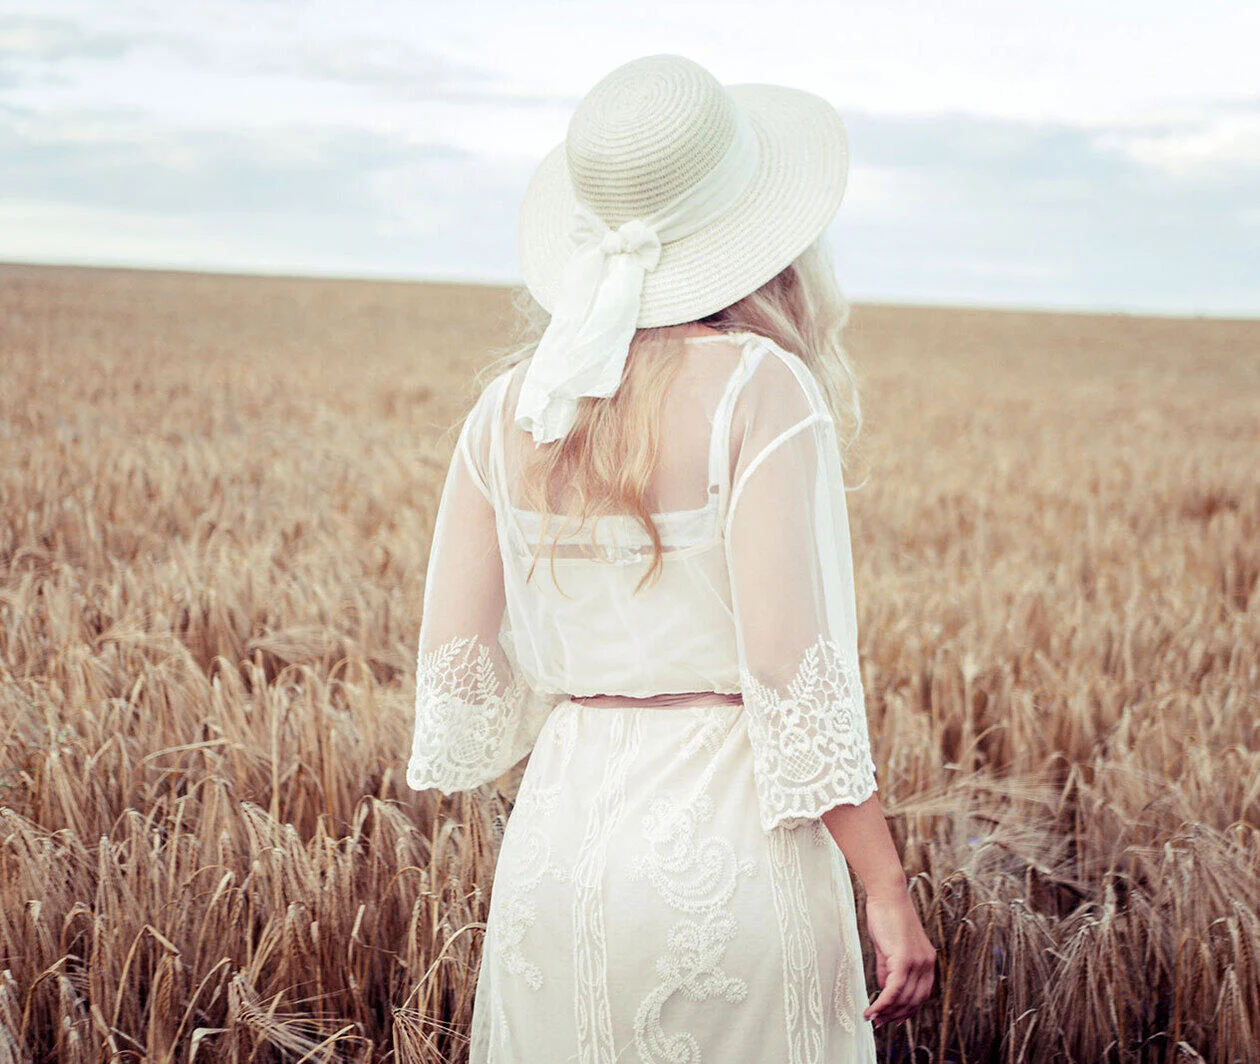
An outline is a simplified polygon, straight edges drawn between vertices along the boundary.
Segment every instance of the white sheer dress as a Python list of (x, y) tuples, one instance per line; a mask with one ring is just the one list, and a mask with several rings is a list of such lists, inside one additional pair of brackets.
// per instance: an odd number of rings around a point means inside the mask
[[(861, 803), (877, 790), (859, 669), (851, 545), (835, 428), (817, 383), (802, 360), (763, 336), (742, 332), (688, 337), (680, 371), (661, 404), (661, 444), (653, 490), (666, 554), (660, 580), (634, 592), (652, 557), (647, 532), (628, 515), (562, 533), (554, 562), (548, 556), (556, 525), (521, 506), (520, 458), (534, 442), (512, 422), (523, 362), (490, 382), (463, 426), (441, 498), (424, 595), (409, 784), (450, 793), (487, 784), (529, 754), (496, 867), (474, 1007), (471, 1064), (845, 1064), (876, 1060), (853, 895), (845, 858), (818, 817), (835, 805)], [(596, 695), (642, 697), (713, 691), (683, 704), (602, 705), (572, 700)]]

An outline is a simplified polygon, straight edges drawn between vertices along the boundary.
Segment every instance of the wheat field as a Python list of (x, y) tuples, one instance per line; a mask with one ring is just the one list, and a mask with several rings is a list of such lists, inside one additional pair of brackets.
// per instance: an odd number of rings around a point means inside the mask
[[(0, 1062), (463, 1061), (480, 943), (511, 783), (451, 799), (409, 791), (404, 780), (424, 565), (442, 474), (479, 372), (512, 332), (511, 294), (505, 289), (0, 266)], [(877, 1031), (882, 1061), (1257, 1061), (1260, 1027), (1260, 323), (857, 305), (848, 332), (867, 414), (850, 493), (864, 672), (882, 801), (939, 960), (936, 994), (915, 1019)]]

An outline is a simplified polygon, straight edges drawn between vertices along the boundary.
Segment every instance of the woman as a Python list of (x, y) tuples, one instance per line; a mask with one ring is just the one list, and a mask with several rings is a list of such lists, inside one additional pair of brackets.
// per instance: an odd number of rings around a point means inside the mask
[[(608, 74), (579, 104), (563, 142), (539, 164), (521, 207), (520, 246), (527, 287), (551, 318), (541, 338), (488, 383), (463, 425), (441, 499), (428, 570), (419, 652), (411, 786), (452, 792), (492, 781), (530, 753), (498, 857), (473, 1014), (471, 1061), (528, 1064), (617, 1061), (794, 1064), (875, 1060), (872, 1025), (908, 1017), (931, 991), (934, 961), (878, 803), (858, 659), (855, 600), (838, 430), (858, 409), (838, 337), (846, 314), (821, 242), (847, 181), (847, 146), (840, 116), (818, 96), (774, 85), (723, 86), (695, 62), (669, 55), (638, 59)], [(881, 991), (868, 1006), (849, 867), (862, 878)]]

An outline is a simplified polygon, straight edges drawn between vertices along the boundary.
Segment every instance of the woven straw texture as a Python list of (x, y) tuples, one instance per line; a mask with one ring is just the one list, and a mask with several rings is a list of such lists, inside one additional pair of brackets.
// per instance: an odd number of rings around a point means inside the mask
[(759, 146), (758, 171), (732, 210), (701, 231), (664, 245), (658, 267), (646, 275), (637, 327), (657, 327), (695, 320), (732, 304), (778, 274), (824, 230), (841, 204), (848, 175), (848, 144), (842, 120), (830, 103), (814, 94), (783, 86), (755, 84), (723, 86), (700, 65), (680, 56), (662, 55), (636, 60), (612, 71), (587, 94), (573, 116), (566, 139), (543, 159), (528, 185), (519, 217), (519, 251), (524, 280), (535, 299), (550, 312), (571, 246), (569, 221), (579, 198), (612, 227), (655, 210), (694, 185), (719, 159), (734, 135), (737, 108), (742, 109), (754, 128)]

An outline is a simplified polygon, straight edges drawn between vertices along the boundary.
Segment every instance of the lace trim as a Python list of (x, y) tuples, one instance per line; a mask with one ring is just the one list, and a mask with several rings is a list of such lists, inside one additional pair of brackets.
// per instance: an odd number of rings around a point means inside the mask
[[(861, 971), (860, 944), (853, 939), (856, 925), (851, 918), (845, 917), (839, 930), (839, 957), (831, 1000), (833, 1011), (843, 1030), (852, 1036), (856, 1031), (856, 1016), (854, 982), (854, 967)], [(838, 913), (853, 911), (854, 905), (851, 887), (848, 881), (848, 865), (822, 820), (814, 820), (812, 837), (815, 845), (824, 848), (831, 856), (832, 869), (830, 875), (834, 911)]]
[(809, 914), (807, 894), (800, 859), (797, 832), (784, 828), (771, 831), (769, 838), (772, 892), (781, 939), (784, 1004), (788, 1046), (788, 1064), (821, 1064), (824, 1045), (824, 1026), (822, 992), (819, 975), (817, 947)]
[(498, 777), (526, 754), (537, 733), (521, 727), (530, 690), (524, 676), (515, 675), (505, 684), (499, 677), (494, 649), (473, 637), (456, 637), (430, 652), (417, 654), (415, 721), (412, 749), (407, 772), (408, 785), (417, 790), (435, 787), (446, 794), (477, 787)]
[[(699, 837), (699, 828), (713, 818), (714, 800), (703, 790), (716, 764), (711, 763), (694, 798), (683, 802), (671, 796), (653, 796), (641, 823), (648, 850), (633, 863), (631, 877), (650, 881), (667, 903), (684, 915), (668, 933), (666, 952), (656, 962), (661, 982), (643, 998), (636, 1013), (634, 1027), (636, 1048), (643, 1064), (692, 1064), (701, 1060), (699, 1041), (689, 1032), (666, 1033), (661, 1021), (662, 1008), (676, 992), (694, 1002), (719, 997), (733, 1004), (746, 1000), (748, 989), (746, 981), (721, 970), (721, 963), (738, 927), (729, 910), (741, 876), (755, 876), (757, 867), (751, 860), (740, 861), (731, 840), (720, 836)], [(718, 743), (730, 721), (715, 713), (683, 756)]]
[(834, 988), (832, 1004), (836, 1016), (845, 1032), (852, 1035), (856, 1029), (853, 1003), (854, 999), (852, 980), (852, 962), (847, 933), (842, 938), (843, 949)]
[(579, 1064), (617, 1064), (607, 970), (606, 933), (602, 894), (602, 883), (608, 847), (624, 806), (627, 777), (640, 747), (642, 718), (637, 714), (618, 714), (613, 722), (609, 741), (614, 754), (606, 768), (605, 778), (593, 800), (577, 862), (572, 871), (574, 948), (574, 1005)]
[(822, 637), (806, 651), (784, 695), (780, 694), (754, 677), (746, 666), (740, 667), (762, 824), (767, 833), (780, 826), (796, 827), (840, 804), (861, 804), (877, 790), (860, 673), (857, 664), (845, 660), (837, 643)]
[(548, 874), (561, 881), (570, 879), (570, 871), (553, 861), (553, 851), (548, 833), (541, 828), (554, 813), (564, 784), (564, 773), (571, 761), (576, 741), (575, 717), (566, 715), (554, 718), (560, 761), (556, 781), (549, 787), (535, 786), (528, 771), (522, 781), (509, 820), (510, 837), (501, 848), (495, 875), (496, 893), (490, 917), (494, 923), (500, 959), (506, 972), (520, 976), (531, 989), (540, 991), (544, 982), (543, 968), (526, 957), (523, 948), (525, 937), (537, 920), (537, 907), (532, 893)]

